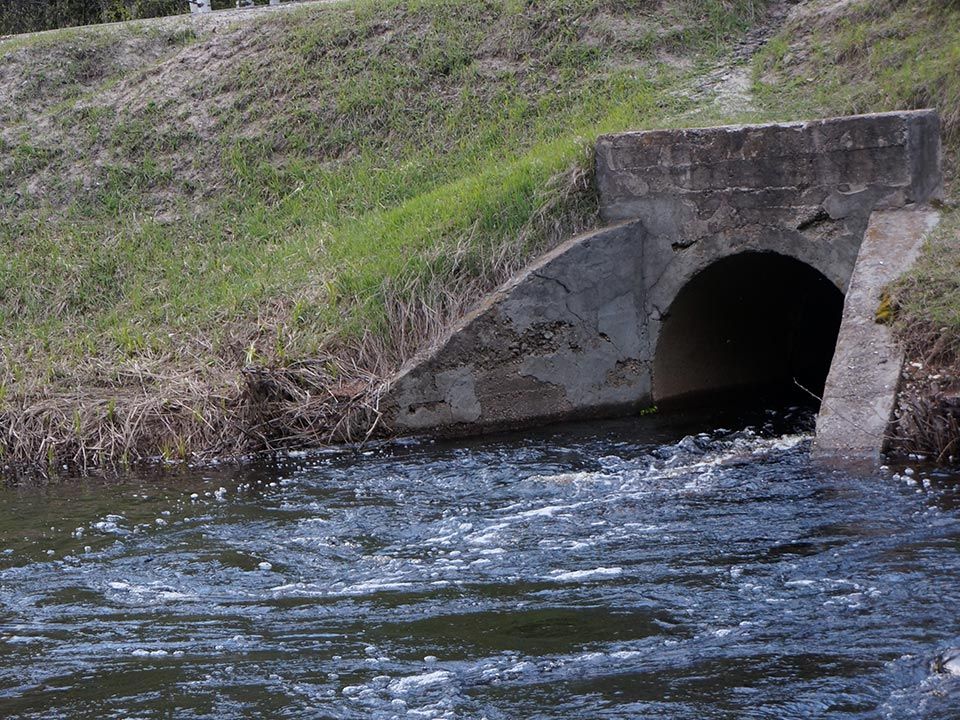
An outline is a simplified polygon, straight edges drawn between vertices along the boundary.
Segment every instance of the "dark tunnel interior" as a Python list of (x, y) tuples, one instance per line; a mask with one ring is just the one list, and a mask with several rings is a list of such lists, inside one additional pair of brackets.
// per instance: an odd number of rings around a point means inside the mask
[(839, 332), (843, 303), (843, 293), (821, 273), (803, 262), (776, 253), (743, 253), (717, 261), (692, 278), (678, 294), (664, 318), (655, 355), (653, 373), (653, 394), (658, 406), (689, 405), (706, 400), (709, 396), (752, 395), (787, 397), (822, 393)]

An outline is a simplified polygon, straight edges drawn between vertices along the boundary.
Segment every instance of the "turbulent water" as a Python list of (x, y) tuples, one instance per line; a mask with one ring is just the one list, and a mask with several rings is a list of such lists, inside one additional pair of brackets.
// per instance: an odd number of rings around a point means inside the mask
[(857, 478), (814, 470), (808, 462), (809, 435), (779, 433), (770, 423), (683, 437), (690, 428), (644, 419), (458, 444), (393, 446), (358, 454), (311, 454), (214, 472), (0, 491), (0, 716), (22, 718), (632, 718), (960, 718), (960, 679), (932, 669), (937, 654), (960, 641), (960, 500), (954, 478), (923, 473)]

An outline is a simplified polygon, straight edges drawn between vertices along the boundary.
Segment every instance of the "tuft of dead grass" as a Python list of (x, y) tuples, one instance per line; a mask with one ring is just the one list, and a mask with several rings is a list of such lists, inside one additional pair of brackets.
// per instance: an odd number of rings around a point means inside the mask
[(189, 460), (198, 461), (307, 446), (363, 442), (379, 429), (379, 401), (382, 379), (337, 356), (299, 361), (283, 367), (246, 366), (238, 378), (225, 372), (219, 385), (190, 373), (179, 374), (142, 370), (135, 379), (142, 385), (139, 392), (127, 386), (110, 392), (94, 388), (79, 390), (71, 396), (61, 393), (42, 399), (22, 399), (6, 402), (0, 412), (0, 457), (7, 473), (30, 472), (38, 474), (114, 472), (144, 461), (173, 462)]
[(922, 255), (915, 267), (889, 289), (894, 318), (894, 330), (904, 345), (907, 360), (902, 377), (895, 415), (895, 425), (891, 445), (894, 450), (904, 454), (917, 453), (936, 458), (940, 463), (960, 456), (960, 209), (944, 208), (940, 226), (927, 238)]

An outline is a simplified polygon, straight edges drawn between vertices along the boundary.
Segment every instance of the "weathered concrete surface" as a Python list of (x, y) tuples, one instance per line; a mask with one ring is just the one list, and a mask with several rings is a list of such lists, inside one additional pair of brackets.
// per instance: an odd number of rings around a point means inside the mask
[(813, 457), (829, 464), (870, 470), (878, 466), (892, 414), (904, 356), (902, 348), (895, 342), (889, 327), (875, 320), (884, 287), (910, 268), (920, 253), (924, 236), (936, 226), (939, 216), (935, 210), (912, 210), (877, 211), (871, 216), (845, 299), (841, 328), (818, 419)]
[(556, 248), (484, 302), (456, 328), (447, 342), (432, 354), (411, 364), (395, 380), (385, 403), (392, 427), (408, 431), (439, 429), (451, 432), (523, 425), (530, 422), (636, 409), (650, 398), (649, 348), (644, 332), (642, 293), (642, 254), (635, 251), (641, 229), (637, 223), (627, 223), (575, 238)]
[(804, 226), (825, 220), (837, 220), (875, 208), (893, 208), (926, 201), (940, 193), (941, 180), (936, 169), (940, 155), (939, 121), (935, 111), (886, 113), (777, 124), (626, 133), (601, 137), (597, 143), (597, 176), (605, 221), (643, 217), (652, 232), (679, 236), (687, 245), (719, 233), (727, 234), (752, 225)]
[(719, 260), (742, 253), (774, 253), (805, 263), (845, 292), (869, 218), (873, 211), (921, 203), (941, 195), (939, 121), (934, 111), (917, 111), (782, 124), (634, 133), (601, 137), (597, 143), (597, 175), (603, 219), (617, 225), (569, 241), (514, 278), (461, 323), (439, 348), (407, 365), (393, 380), (382, 404), (386, 425), (395, 432), (471, 433), (567, 418), (625, 413), (666, 398), (651, 371), (662, 324), (680, 290), (696, 275)]

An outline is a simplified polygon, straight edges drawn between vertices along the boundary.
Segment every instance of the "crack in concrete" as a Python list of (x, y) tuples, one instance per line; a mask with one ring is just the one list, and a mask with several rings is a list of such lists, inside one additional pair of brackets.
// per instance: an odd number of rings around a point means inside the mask
[(663, 266), (656, 279), (652, 284), (646, 284), (646, 292), (647, 296), (652, 295), (660, 283), (665, 277), (670, 266), (669, 262)]
[(558, 284), (565, 291), (564, 306), (568, 313), (578, 320), (582, 327), (589, 327), (589, 323), (580, 315), (571, 308), (569, 302), (569, 298), (573, 293), (567, 285), (556, 277), (546, 275), (541, 272), (536, 272), (532, 274), (538, 278)]

